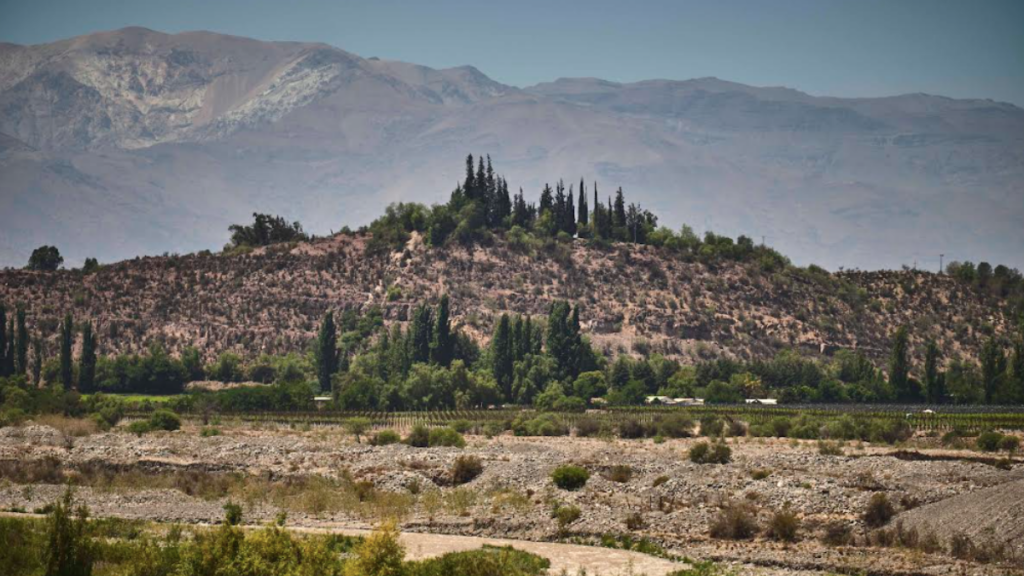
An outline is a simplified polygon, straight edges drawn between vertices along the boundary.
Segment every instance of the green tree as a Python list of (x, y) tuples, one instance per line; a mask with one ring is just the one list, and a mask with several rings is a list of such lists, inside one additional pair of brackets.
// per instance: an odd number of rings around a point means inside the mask
[(430, 361), (430, 347), (432, 339), (432, 325), (430, 308), (425, 305), (421, 305), (415, 310), (409, 337), (410, 347), (410, 355), (412, 363), (426, 363)]
[(80, 360), (79, 379), (79, 390), (84, 393), (94, 392), (95, 388), (95, 376), (97, 359), (96, 354), (97, 343), (91, 322), (86, 322), (83, 327), (82, 332), (82, 348)]
[(991, 404), (996, 391), (1006, 369), (1006, 361), (1004, 353), (995, 336), (991, 336), (984, 344), (981, 353), (981, 371), (982, 385), (984, 392), (984, 400), (986, 404)]
[(29, 341), (29, 337), (26, 322), (26, 313), (24, 307), (18, 306), (16, 314), (16, 325), (17, 337), (15, 349), (15, 369), (17, 374), (26, 374), (28, 369), (27, 360)]
[(548, 319), (547, 336), (547, 352), (555, 361), (558, 368), (558, 379), (569, 378), (573, 379), (579, 374), (582, 344), (579, 322), (579, 311), (578, 307), (571, 309), (567, 301), (557, 301), (552, 304)]
[(5, 377), (10, 375), (14, 368), (8, 369), (8, 362), (7, 351), (8, 347), (7, 342), (8, 338), (12, 338), (14, 334), (8, 335), (7, 330), (6, 307), (0, 303), (0, 377)]
[(87, 533), (88, 510), (83, 506), (75, 508), (73, 495), (69, 485), (61, 499), (56, 502), (46, 520), (46, 547), (43, 551), (45, 568), (44, 576), (91, 576), (94, 558), (94, 547)]
[(583, 179), (581, 178), (579, 190), (578, 203), (577, 231), (580, 237), (585, 237), (588, 235), (589, 227), (589, 210), (587, 202), (587, 198), (585, 192), (585, 187)]
[(944, 379), (939, 367), (941, 359), (941, 353), (937, 345), (934, 340), (930, 340), (927, 344), (925, 360), (925, 390), (928, 402), (934, 404), (941, 403), (945, 394), (943, 389)]
[(60, 372), (61, 384), (65, 390), (71, 390), (73, 383), (73, 360), (72, 356), (73, 340), (73, 320), (71, 314), (67, 313), (61, 326), (60, 345)]
[(507, 314), (502, 314), (494, 333), (491, 343), (492, 372), (499, 387), (503, 392), (506, 399), (512, 400), (512, 385), (514, 358), (512, 348), (512, 337), (509, 318)]
[(33, 342), (33, 354), (32, 377), (32, 381), (37, 387), (40, 382), (42, 368), (43, 346), (41, 338), (37, 336)]
[(900, 326), (894, 335), (889, 364), (889, 382), (899, 400), (904, 401), (909, 401), (916, 398), (915, 391), (911, 390), (909, 350), (909, 333), (906, 326)]
[(1015, 342), (1013, 352), (1011, 367), (1011, 371), (1015, 384), (1017, 401), (1024, 404), (1024, 328)]
[(441, 298), (437, 311), (433, 333), (433, 339), (430, 352), (432, 362), (442, 366), (447, 367), (451, 364), (453, 351), (453, 341), (450, 323), (449, 297), (446, 293)]
[(6, 326), (6, 341), (4, 349), (2, 353), (3, 367), (2, 372), (7, 375), (15, 374), (15, 360), (16, 356), (15, 347), (15, 329), (14, 318), (10, 318)]
[(318, 337), (316, 359), (318, 380), (321, 392), (328, 392), (331, 388), (331, 380), (334, 373), (338, 371), (339, 361), (339, 353), (337, 347), (337, 334), (332, 311), (328, 311), (322, 322)]
[(59, 251), (56, 247), (46, 245), (35, 249), (32, 253), (28, 262), (27, 268), (30, 270), (43, 271), (55, 271), (63, 264), (64, 260)]

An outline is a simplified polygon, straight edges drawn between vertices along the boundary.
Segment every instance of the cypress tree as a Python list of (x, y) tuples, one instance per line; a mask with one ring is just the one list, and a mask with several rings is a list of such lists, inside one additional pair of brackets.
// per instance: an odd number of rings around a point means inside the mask
[(72, 363), (73, 333), (73, 319), (69, 312), (65, 317), (61, 327), (60, 348), (60, 370), (61, 384), (65, 390), (71, 390), (73, 386), (73, 367)]
[(492, 372), (496, 381), (503, 392), (506, 399), (512, 399), (513, 357), (511, 347), (511, 333), (509, 319), (507, 314), (503, 314), (500, 319), (491, 342)]
[(925, 360), (925, 389), (928, 402), (934, 404), (941, 403), (944, 396), (943, 383), (943, 376), (939, 369), (940, 355), (940, 351), (934, 340), (930, 340), (927, 345)]
[(908, 341), (909, 335), (906, 326), (901, 326), (895, 333), (891, 351), (889, 367), (890, 369), (889, 382), (899, 400), (909, 400), (912, 396), (909, 389), (909, 370), (910, 372)]
[(583, 180), (581, 179), (580, 185), (578, 205), (577, 231), (580, 237), (584, 237), (588, 236), (589, 226), (589, 210), (585, 193), (584, 184)]
[(991, 336), (982, 347), (981, 358), (982, 382), (984, 392), (984, 396), (986, 404), (991, 404), (995, 393), (1002, 375), (1005, 371), (1005, 357), (995, 337)]
[(339, 363), (339, 352), (337, 348), (337, 334), (332, 311), (328, 311), (323, 320), (318, 335), (316, 360), (318, 380), (321, 392), (327, 392), (331, 390), (331, 381), (333, 374), (338, 371)]
[(551, 187), (546, 183), (540, 195), (539, 206), (539, 215), (542, 217), (544, 213), (553, 211), (554, 207), (553, 193)]
[(18, 374), (26, 374), (28, 370), (27, 357), (28, 353), (29, 339), (26, 321), (26, 313), (23, 307), (19, 306), (16, 313), (17, 323), (16, 329), (17, 331), (17, 343), (15, 349), (16, 354), (15, 361), (15, 367)]
[(38, 337), (36, 337), (33, 342), (32, 381), (34, 385), (38, 386), (40, 382), (42, 366), (43, 347), (42, 340)]
[(523, 328), (523, 320), (522, 316), (517, 314), (512, 323), (512, 334), (511, 339), (512, 341), (511, 348), (513, 352), (513, 357), (515, 361), (522, 360), (525, 355)]
[(447, 294), (444, 294), (439, 302), (433, 333), (433, 339), (431, 345), (431, 361), (436, 364), (447, 367), (451, 364), (453, 349), (453, 341), (449, 317), (449, 298)]
[(1024, 404), (1024, 328), (1022, 328), (1020, 335), (1014, 344), (1014, 348), (1012, 360), (1011, 370), (1016, 386), (1017, 401)]
[(482, 203), (486, 214), (487, 202), (487, 182), (486, 171), (483, 156), (478, 157), (478, 166), (475, 178), (475, 186), (474, 199)]
[(466, 160), (466, 174), (463, 186), (463, 193), (468, 200), (474, 200), (475, 198), (476, 184), (474, 170), (474, 160), (472, 154), (468, 154)]
[(0, 304), (0, 377), (5, 377), (10, 375), (7, 369), (7, 330), (6, 309), (5, 305)]
[(8, 320), (6, 331), (7, 336), (3, 355), (3, 373), (6, 375), (11, 375), (15, 373), (15, 330), (14, 317)]
[(82, 334), (82, 351), (80, 360), (79, 381), (79, 390), (82, 392), (91, 392), (95, 390), (96, 347), (97, 343), (93, 330), (91, 322), (86, 322), (83, 327)]
[(576, 234), (577, 227), (576, 226), (576, 212), (573, 197), (572, 187), (570, 186), (569, 192), (566, 199), (566, 208), (564, 216), (564, 230), (571, 236)]
[(618, 231), (621, 229), (625, 229), (627, 223), (626, 218), (624, 196), (621, 187), (617, 191), (614, 204), (613, 227)]
[(430, 360), (430, 346), (432, 339), (432, 326), (430, 309), (425, 305), (419, 305), (415, 311), (410, 336), (410, 358), (412, 363), (428, 363)]
[(534, 336), (534, 329), (531, 317), (527, 316), (523, 322), (521, 345), (521, 351), (523, 358), (527, 355), (536, 353), (535, 350), (538, 346), (539, 343), (535, 342)]
[(552, 305), (548, 319), (547, 336), (547, 352), (555, 361), (558, 367), (559, 379), (578, 376), (580, 340), (578, 322), (578, 311), (573, 313), (567, 301), (556, 301)]

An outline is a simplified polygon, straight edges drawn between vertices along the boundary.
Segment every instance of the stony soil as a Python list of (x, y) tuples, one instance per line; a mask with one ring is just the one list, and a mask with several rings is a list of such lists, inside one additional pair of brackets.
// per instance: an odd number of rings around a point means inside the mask
[[(597, 347), (608, 354), (656, 352), (688, 362), (724, 356), (746, 359), (771, 357), (780, 349), (793, 348), (815, 355), (856, 347), (883, 366), (894, 326), (911, 325), (912, 352), (921, 357), (926, 339), (935, 339), (945, 357), (975, 358), (989, 332), (1008, 334), (1010, 324), (999, 303), (949, 277), (920, 272), (851, 272), (832, 274), (790, 270), (772, 275), (731, 261), (710, 265), (687, 261), (655, 247), (623, 245), (601, 251), (578, 241), (529, 254), (518, 253), (501, 240), (488, 247), (429, 249), (415, 236), (404, 251), (380, 257), (365, 256), (367, 237), (340, 235), (307, 243), (258, 249), (247, 255), (197, 255), (143, 258), (111, 264), (90, 275), (72, 271), (45, 273), (9, 269), (0, 271), (0, 302), (25, 304), (31, 330), (56, 343), (57, 326), (64, 312), (93, 321), (104, 353), (143, 351), (153, 342), (163, 342), (174, 354), (186, 346), (197, 346), (210, 360), (222, 351), (280, 353), (305, 350), (327, 309), (363, 311), (379, 305), (387, 323), (407, 321), (420, 301), (436, 302), (442, 292), (450, 293), (453, 323), (482, 343), (488, 340), (495, 320), (504, 312), (545, 315), (554, 299), (567, 299), (582, 306), (581, 326)], [(392, 286), (402, 294), (396, 301), (386, 296)]]
[[(71, 469), (92, 466), (154, 471), (197, 470), (213, 473), (237, 472), (258, 477), (281, 479), (312, 474), (337, 477), (348, 473), (354, 480), (370, 482), (379, 490), (405, 494), (418, 489), (420, 503), (404, 511), (403, 531), (537, 541), (565, 540), (591, 542), (606, 532), (647, 536), (677, 555), (781, 570), (856, 571), (885, 574), (920, 573), (1000, 572), (998, 566), (962, 563), (946, 556), (890, 548), (826, 546), (815, 538), (826, 521), (846, 521), (862, 539), (864, 531), (860, 515), (872, 493), (885, 492), (906, 519), (946, 522), (945, 503), (958, 503), (956, 510), (984, 512), (1018, 500), (1000, 511), (999, 526), (1024, 526), (1019, 492), (1024, 484), (1024, 464), (1017, 462), (1010, 471), (970, 460), (907, 460), (894, 457), (892, 447), (848, 445), (845, 456), (820, 456), (814, 443), (747, 438), (730, 440), (734, 461), (725, 465), (699, 465), (689, 462), (686, 452), (697, 438), (664, 442), (558, 438), (470, 437), (468, 448), (413, 448), (402, 445), (379, 447), (358, 444), (335, 428), (309, 431), (225, 427), (223, 436), (201, 438), (195, 428), (138, 437), (119, 431), (69, 439), (51, 427), (31, 426), (0, 429), (0, 464), (26, 463), (54, 456)], [(204, 500), (175, 490), (120, 486), (83, 487), (78, 493), (95, 514), (173, 522), (212, 523), (221, 519), (224, 500)], [(800, 543), (777, 544), (760, 537), (750, 543), (710, 539), (707, 529), (722, 503), (730, 499), (753, 503), (762, 522), (786, 504), (798, 512), (804, 527)], [(31, 511), (56, 498), (62, 488), (55, 484), (22, 485), (0, 480), (0, 508)], [(290, 526), (370, 528), (374, 518), (353, 510), (316, 514), (289, 509)], [(585, 488), (576, 492), (559, 491), (548, 478), (552, 469), (567, 462), (585, 466), (593, 473)], [(442, 481), (455, 458), (468, 453), (483, 460), (484, 472), (462, 488), (451, 488)], [(447, 496), (455, 490), (473, 491), (475, 500), (461, 515), (448, 507), (425, 511), (424, 495), (436, 490)], [(579, 506), (582, 516), (561, 534), (550, 512), (555, 502)], [(280, 511), (272, 503), (255, 498), (246, 507), (246, 519), (255, 523), (269, 521)], [(615, 465), (629, 465), (635, 473), (627, 483), (614, 482), (602, 476)], [(630, 532), (624, 520), (635, 512), (643, 526)], [(1007, 542), (1024, 553), (1019, 530)], [(750, 475), (753, 470), (771, 470), (767, 477), (756, 481)], [(514, 493), (522, 499), (516, 506), (501, 498)], [(945, 455), (973, 455), (952, 451)]]

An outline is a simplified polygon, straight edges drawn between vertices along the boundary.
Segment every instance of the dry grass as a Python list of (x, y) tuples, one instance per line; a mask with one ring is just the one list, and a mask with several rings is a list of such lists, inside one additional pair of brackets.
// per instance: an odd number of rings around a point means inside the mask
[(57, 414), (43, 414), (34, 418), (34, 423), (40, 425), (52, 427), (66, 437), (82, 437), (97, 433), (99, 430), (95, 422), (91, 419), (77, 418), (72, 418)]

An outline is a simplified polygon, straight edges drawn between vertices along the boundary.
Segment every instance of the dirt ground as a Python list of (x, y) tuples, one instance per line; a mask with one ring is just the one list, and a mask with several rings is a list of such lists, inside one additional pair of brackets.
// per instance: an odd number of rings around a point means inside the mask
[[(919, 455), (911, 459), (889, 446), (848, 444), (841, 455), (821, 455), (816, 442), (749, 438), (729, 439), (733, 461), (723, 465), (691, 463), (686, 453), (701, 438), (664, 441), (563, 438), (467, 437), (467, 448), (415, 448), (399, 444), (377, 447), (358, 443), (338, 429), (295, 430), (285, 427), (222, 426), (220, 436), (201, 437), (197, 427), (138, 436), (120, 431), (71, 438), (48, 426), (0, 428), (0, 510), (31, 512), (54, 500), (63, 487), (47, 470), (55, 467), (84, 481), (77, 495), (95, 515), (195, 524), (218, 522), (228, 499), (243, 502), (247, 523), (266, 523), (286, 510), (289, 526), (308, 529), (355, 530), (371, 528), (383, 514), (398, 516), (409, 543), (437, 552), (475, 540), (444, 539), (442, 535), (545, 543), (598, 544), (603, 536), (646, 538), (662, 547), (664, 557), (716, 561), (736, 566), (740, 573), (998, 574), (1022, 572), (1011, 563), (1024, 555), (1023, 464), (1019, 459), (1006, 470), (978, 460), (978, 452), (944, 450), (932, 439), (919, 438), (898, 449)], [(744, 502), (762, 528), (768, 525), (774, 513), (788, 507), (801, 520), (797, 542), (776, 542), (761, 531), (749, 541), (713, 538), (708, 534), (723, 505)], [(870, 498), (885, 493), (896, 513), (883, 530), (915, 529), (921, 541), (933, 534), (943, 551), (926, 551), (910, 545), (881, 545), (861, 518)], [(545, 549), (551, 559), (588, 558), (601, 563), (602, 575), (628, 570), (631, 555), (593, 546), (570, 554), (567, 549)], [(360, 488), (343, 498), (338, 491), (289, 493), (288, 498), (271, 496), (272, 489), (312, 475)], [(1002, 544), (1002, 560), (956, 559), (948, 554), (949, 540), (964, 533), (980, 548), (990, 541)], [(549, 475), (556, 466), (570, 463), (581, 465), (592, 474), (584, 489), (571, 492), (554, 487)], [(458, 456), (477, 456), (484, 466), (481, 474), (463, 486), (451, 486), (449, 470)], [(844, 546), (822, 543), (826, 529), (845, 525), (853, 540)], [(551, 512), (558, 506), (578, 506), (579, 518), (560, 527)], [(651, 565), (635, 573), (663, 574), (673, 565), (660, 558), (647, 557)], [(204, 490), (211, 478), (235, 478), (230, 486)], [(18, 471), (37, 463), (37, 478), (19, 477)], [(174, 483), (153, 480), (175, 475)]]

